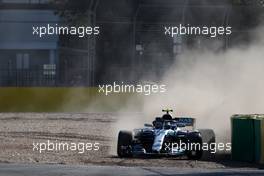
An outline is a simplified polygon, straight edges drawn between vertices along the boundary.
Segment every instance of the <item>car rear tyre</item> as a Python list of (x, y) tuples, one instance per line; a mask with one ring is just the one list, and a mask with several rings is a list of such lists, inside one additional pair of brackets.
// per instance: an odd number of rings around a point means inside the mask
[[(208, 144), (206, 145), (211, 146), (211, 144), (215, 143), (216, 141), (216, 139), (214, 131), (211, 129), (198, 129), (198, 130), (200, 133), (202, 137), (203, 144)], [(206, 161), (211, 160), (215, 158), (215, 152), (217, 152), (213, 149), (209, 150), (205, 150), (203, 151), (203, 155), (201, 159)]]
[(117, 152), (117, 153), (119, 157), (131, 157), (132, 155), (131, 148), (133, 136), (132, 138), (132, 132), (128, 131), (120, 131), (118, 135)]
[(199, 132), (196, 132), (192, 134), (189, 137), (189, 147), (186, 154), (187, 154), (188, 159), (194, 160), (198, 160), (201, 159), (202, 155), (203, 155), (202, 144), (202, 140), (201, 136)]

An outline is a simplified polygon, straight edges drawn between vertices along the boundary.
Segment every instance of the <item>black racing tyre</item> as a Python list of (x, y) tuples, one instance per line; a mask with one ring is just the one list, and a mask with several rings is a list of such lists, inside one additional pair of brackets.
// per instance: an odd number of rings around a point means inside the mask
[[(211, 146), (211, 144), (216, 142), (216, 139), (214, 131), (211, 129), (198, 129), (198, 130), (200, 133), (202, 137), (203, 144), (208, 144), (206, 145)], [(203, 151), (203, 155), (201, 159), (204, 160), (211, 160), (215, 158), (215, 154), (210, 150), (206, 150), (208, 151)]]
[(203, 143), (209, 143), (207, 144), (215, 143), (216, 141), (216, 139), (214, 131), (211, 129), (198, 129), (198, 130), (200, 133), (202, 137)]
[(188, 141), (189, 147), (186, 152), (186, 154), (188, 158), (188, 159), (195, 160), (200, 160), (203, 154), (202, 145), (202, 138), (200, 133), (198, 132), (194, 132), (188, 135)]
[(131, 157), (132, 155), (131, 151), (132, 139), (133, 139), (132, 132), (128, 131), (120, 131), (118, 135), (117, 149), (117, 153), (119, 157)]

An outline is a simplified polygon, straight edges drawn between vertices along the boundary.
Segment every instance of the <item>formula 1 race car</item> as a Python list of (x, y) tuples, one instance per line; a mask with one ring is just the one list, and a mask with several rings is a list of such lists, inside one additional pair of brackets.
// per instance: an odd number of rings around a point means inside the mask
[(203, 154), (202, 146), (204, 141), (202, 133), (206, 135), (210, 134), (210, 142), (214, 142), (215, 140), (214, 132), (210, 129), (204, 130), (187, 130), (187, 127), (194, 127), (195, 119), (187, 117), (177, 117), (173, 118), (170, 114), (171, 110), (161, 110), (166, 113), (162, 117), (158, 117), (154, 120), (152, 124), (145, 124), (144, 128), (139, 129), (135, 129), (132, 131), (120, 131), (118, 135), (117, 153), (119, 157), (149, 156), (181, 156), (185, 155), (189, 159), (200, 160)]

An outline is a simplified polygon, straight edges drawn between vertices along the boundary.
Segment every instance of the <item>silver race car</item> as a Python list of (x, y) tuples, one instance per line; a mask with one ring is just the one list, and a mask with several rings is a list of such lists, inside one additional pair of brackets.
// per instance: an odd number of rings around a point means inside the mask
[(184, 155), (191, 159), (197, 160), (202, 158), (203, 152), (202, 148), (203, 142), (203, 138), (202, 133), (205, 134), (211, 133), (211, 143), (215, 139), (214, 134), (212, 130), (194, 130), (195, 119), (187, 117), (177, 117), (173, 118), (170, 114), (171, 110), (161, 110), (166, 113), (161, 117), (157, 117), (151, 124), (145, 124), (143, 128), (139, 129), (135, 129), (132, 131), (120, 131), (118, 135), (117, 153), (119, 157), (149, 156), (182, 156)]

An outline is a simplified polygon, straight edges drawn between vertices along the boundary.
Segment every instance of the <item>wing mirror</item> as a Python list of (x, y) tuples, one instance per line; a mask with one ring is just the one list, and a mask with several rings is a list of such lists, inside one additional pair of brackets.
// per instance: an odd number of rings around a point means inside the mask
[(153, 127), (153, 125), (149, 124), (144, 124), (145, 127)]

